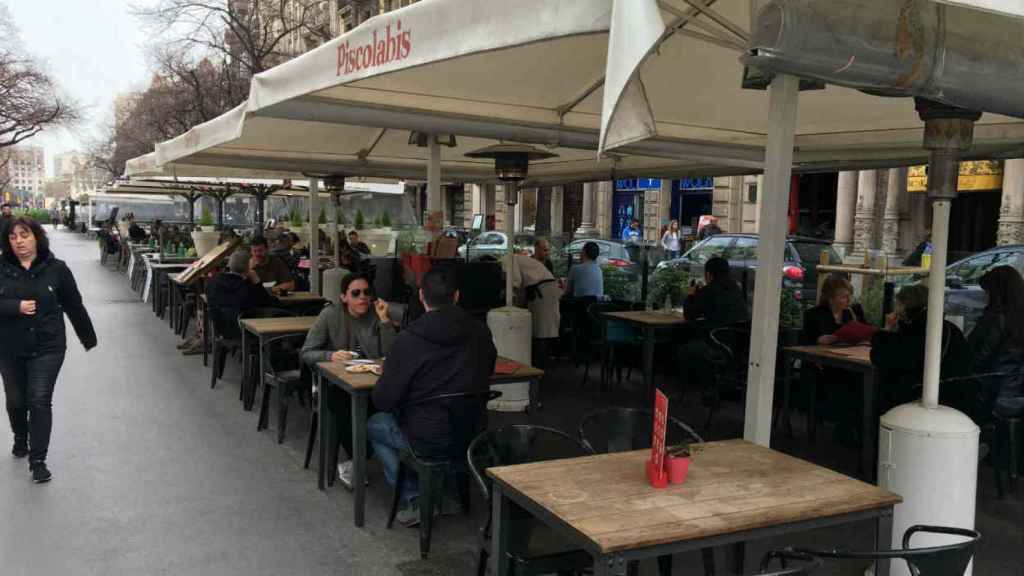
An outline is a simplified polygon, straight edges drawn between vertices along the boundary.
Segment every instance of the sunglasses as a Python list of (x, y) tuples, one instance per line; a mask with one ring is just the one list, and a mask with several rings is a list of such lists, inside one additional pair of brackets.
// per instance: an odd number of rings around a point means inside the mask
[(354, 289), (349, 292), (349, 296), (353, 298), (357, 298), (363, 295), (369, 297), (373, 297), (373, 291), (370, 289)]

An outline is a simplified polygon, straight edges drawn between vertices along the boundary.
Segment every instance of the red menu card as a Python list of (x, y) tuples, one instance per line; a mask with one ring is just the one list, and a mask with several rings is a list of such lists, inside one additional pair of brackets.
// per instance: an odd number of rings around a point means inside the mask
[(657, 488), (665, 487), (668, 481), (664, 465), (666, 450), (666, 432), (668, 409), (668, 399), (660, 390), (656, 390), (655, 395), (651, 457), (647, 464), (647, 472), (648, 478), (652, 485)]

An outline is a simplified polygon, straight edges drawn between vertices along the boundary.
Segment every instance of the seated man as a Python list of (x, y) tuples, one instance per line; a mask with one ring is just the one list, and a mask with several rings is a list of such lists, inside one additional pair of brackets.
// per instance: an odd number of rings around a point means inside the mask
[(130, 239), (135, 242), (142, 242), (148, 237), (145, 231), (133, 218), (129, 217), (129, 222), (130, 222), (128, 230)]
[[(411, 448), (419, 457), (426, 459), (449, 459), (452, 446), (468, 442), (468, 438), (452, 439), (447, 406), (439, 402), (425, 403), (401, 409), (403, 405), (441, 394), (487, 391), (497, 355), (489, 328), (455, 305), (459, 296), (453, 270), (436, 267), (425, 273), (421, 281), (420, 298), (427, 312), (399, 334), (384, 364), (383, 373), (373, 391), (372, 400), (379, 411), (368, 420), (368, 437), (384, 469), (387, 481), (394, 486), (397, 476), (399, 451)], [(407, 474), (400, 490), (404, 506), (398, 517), (403, 525), (411, 527), (419, 523), (418, 484), (413, 474)]]
[(565, 288), (565, 295), (574, 298), (593, 297), (601, 300), (604, 296), (603, 273), (597, 261), (600, 254), (599, 246), (593, 242), (586, 242), (583, 247), (580, 254), (581, 261), (570, 269)]
[(260, 236), (253, 239), (251, 246), (251, 258), (249, 267), (260, 283), (266, 283), (273, 282), (272, 291), (276, 293), (285, 290), (289, 291), (295, 289), (295, 281), (290, 272), (288, 265), (281, 258), (270, 255), (266, 238)]
[[(373, 301), (373, 295), (367, 277), (359, 274), (349, 274), (340, 281), (340, 302), (331, 304), (323, 309), (308, 334), (301, 350), (301, 356), (304, 363), (314, 369), (318, 362), (342, 362), (356, 358), (378, 359), (388, 355), (395, 337), (396, 331), (388, 316), (388, 304), (382, 300)], [(337, 419), (335, 429), (336, 438), (350, 459), (353, 452), (351, 417), (351, 395), (332, 386), (323, 389), (325, 403)], [(347, 458), (338, 464), (338, 478), (347, 488), (352, 489), (352, 462)]]
[(348, 233), (348, 243), (350, 248), (355, 251), (356, 254), (362, 256), (371, 256), (371, 251), (367, 244), (361, 241), (358, 233), (355, 229)]
[[(249, 251), (237, 250), (228, 258), (228, 270), (214, 276), (207, 282), (206, 291), (208, 309), (213, 313), (223, 312), (228, 315), (222, 319), (226, 322), (236, 322), (239, 314), (256, 308), (280, 306), (280, 302), (263, 287), (249, 268), (250, 256)], [(179, 345), (185, 355), (202, 354), (202, 334), (198, 331), (192, 338)]]
[(695, 381), (706, 388), (713, 383), (713, 363), (719, 356), (716, 349), (708, 341), (706, 337), (711, 330), (730, 324), (743, 322), (750, 320), (750, 314), (743, 296), (742, 288), (732, 279), (729, 262), (722, 257), (712, 257), (705, 264), (705, 286), (695, 289), (684, 302), (684, 313), (688, 322), (698, 322), (696, 335), (684, 343), (680, 350), (681, 366), (680, 374), (692, 374)]

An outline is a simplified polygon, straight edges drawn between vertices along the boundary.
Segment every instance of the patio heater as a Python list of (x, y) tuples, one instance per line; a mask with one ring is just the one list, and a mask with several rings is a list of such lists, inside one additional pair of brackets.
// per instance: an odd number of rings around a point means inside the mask
[[(486, 158), (494, 160), (496, 176), (505, 184), (505, 199), (506, 207), (505, 230), (508, 247), (505, 257), (505, 282), (506, 306), (489, 311), (487, 320), (499, 355), (532, 366), (531, 350), (532, 336), (532, 317), (530, 311), (513, 306), (514, 236), (514, 210), (518, 200), (520, 183), (527, 177), (530, 161), (551, 158), (558, 155), (530, 146), (515, 144), (499, 144), (486, 147), (466, 154), (470, 158)], [(527, 382), (508, 385), (498, 385), (503, 394), (500, 406), (516, 412), (529, 404), (529, 394)]]
[(340, 295), (340, 287), (343, 277), (347, 272), (341, 268), (340, 251), (340, 244), (338, 236), (338, 213), (341, 197), (345, 189), (345, 175), (337, 174), (323, 176), (323, 182), (326, 190), (330, 196), (329, 227), (331, 238), (334, 248), (334, 257), (335, 267), (324, 271), (322, 285), (322, 296), (330, 302), (335, 302)]
[[(918, 98), (916, 108), (921, 119), (925, 122), (924, 147), (930, 151), (928, 194), (933, 210), (932, 240), (934, 248), (928, 281), (927, 333), (922, 401), (895, 407), (881, 417), (879, 436), (878, 482), (883, 487), (904, 497), (904, 502), (894, 509), (892, 545), (899, 548), (904, 530), (915, 524), (926, 524), (974, 528), (979, 440), (980, 430), (969, 417), (951, 408), (939, 405), (939, 385), (943, 330), (945, 283), (951, 202), (956, 196), (960, 155), (971, 147), (975, 122), (982, 114)], [(955, 537), (936, 535), (921, 535), (917, 546), (936, 546), (956, 541)], [(893, 562), (892, 574), (900, 576), (910, 574), (904, 562)]]

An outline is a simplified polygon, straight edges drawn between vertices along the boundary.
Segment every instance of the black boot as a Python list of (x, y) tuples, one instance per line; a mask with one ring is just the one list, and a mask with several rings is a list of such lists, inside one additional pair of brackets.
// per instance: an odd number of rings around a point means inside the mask
[(22, 458), (26, 457), (29, 453), (29, 449), (28, 442), (27, 438), (17, 438), (16, 436), (12, 450), (12, 454), (14, 458)]
[(52, 474), (48, 469), (45, 462), (34, 462), (29, 465), (32, 473), (32, 480), (37, 484), (49, 482), (52, 478)]

